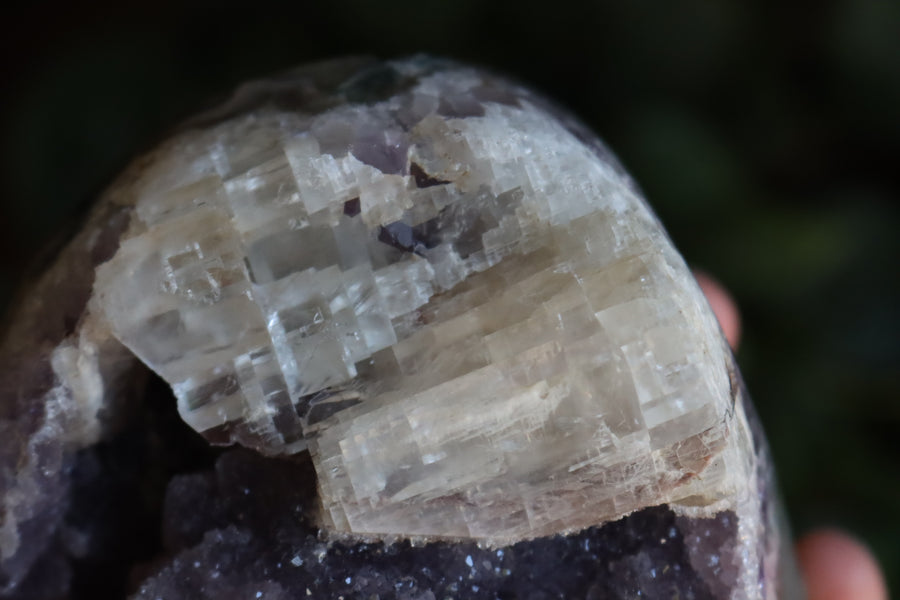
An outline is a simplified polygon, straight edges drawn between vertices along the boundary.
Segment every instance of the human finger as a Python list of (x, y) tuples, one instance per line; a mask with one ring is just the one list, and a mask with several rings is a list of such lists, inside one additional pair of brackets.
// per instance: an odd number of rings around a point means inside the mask
[(709, 275), (701, 271), (695, 271), (694, 275), (718, 320), (730, 346), (736, 350), (741, 336), (741, 325), (739, 312), (733, 298), (719, 282)]
[(797, 554), (807, 587), (809, 600), (887, 600), (888, 596), (885, 581), (875, 559), (867, 548), (846, 534), (836, 530), (824, 529), (803, 536), (797, 545)]

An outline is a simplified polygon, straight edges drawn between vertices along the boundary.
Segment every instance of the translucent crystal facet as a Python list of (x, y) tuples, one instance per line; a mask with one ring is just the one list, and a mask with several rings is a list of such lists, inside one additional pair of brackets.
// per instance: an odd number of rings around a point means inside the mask
[[(474, 539), (493, 546), (586, 530), (664, 504), (696, 555), (712, 552), (696, 523), (720, 532), (714, 555), (726, 563), (714, 569), (698, 558), (698, 575), (729, 598), (774, 598), (772, 566), (778, 551), (770, 513), (766, 453), (745, 410), (746, 400), (729, 350), (698, 287), (634, 184), (603, 146), (578, 123), (530, 91), (482, 71), (424, 58), (388, 63), (330, 63), (246, 88), (230, 105), (190, 123), (139, 165), (104, 201), (126, 207), (130, 218), (115, 252), (98, 268), (79, 343), (69, 346), (70, 365), (99, 344), (122, 344), (173, 387), (182, 419), (215, 443), (237, 442), (273, 456), (309, 452), (316, 472), (322, 528), (362, 538)], [(74, 389), (79, 378), (59, 368), (60, 385)]]
[(734, 497), (754, 467), (741, 457), (751, 442), (743, 414), (735, 410), (728, 352), (697, 286), (627, 175), (545, 104), (527, 92), (468, 69), (412, 61), (389, 67), (408, 84), (388, 98), (364, 104), (344, 103), (315, 114), (262, 107), (176, 139), (166, 158), (181, 165), (165, 182), (150, 180), (138, 193), (131, 234), (97, 274), (101, 308), (118, 338), (174, 386), (183, 418), (200, 431), (215, 432), (273, 454), (297, 452), (308, 445), (316, 461), (325, 514), (331, 526), (346, 532), (518, 539), (575, 530), (664, 502), (707, 507)]

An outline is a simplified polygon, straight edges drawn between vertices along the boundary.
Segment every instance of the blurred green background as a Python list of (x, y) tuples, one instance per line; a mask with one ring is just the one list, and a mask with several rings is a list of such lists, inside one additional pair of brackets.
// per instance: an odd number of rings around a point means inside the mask
[(245, 79), (310, 60), (354, 53), (389, 57), (424, 51), (490, 66), (530, 83), (572, 109), (607, 140), (642, 186), (689, 262), (715, 275), (732, 290), (744, 313), (744, 341), (738, 357), (769, 434), (792, 520), (798, 532), (823, 523), (846, 527), (872, 546), (887, 571), (892, 589), (900, 590), (900, 244), (897, 196), (900, 180), (900, 3), (884, 0), (831, 0), (799, 2), (701, 0), (594, 2), (370, 0), (277, 4), (163, 1), (137, 4), (44, 2), (5, 11), (2, 40), (2, 174), (0, 189), (0, 298), (4, 304), (31, 262), (133, 155), (152, 144), (168, 127)]

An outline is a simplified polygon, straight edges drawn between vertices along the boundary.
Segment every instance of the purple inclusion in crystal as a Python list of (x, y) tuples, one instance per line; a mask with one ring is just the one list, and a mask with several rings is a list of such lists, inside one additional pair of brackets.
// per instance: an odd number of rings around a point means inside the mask
[(354, 139), (350, 146), (351, 154), (363, 163), (374, 167), (385, 174), (403, 174), (407, 167), (407, 154), (408, 146), (407, 137), (400, 132), (387, 130), (385, 131), (365, 132)]

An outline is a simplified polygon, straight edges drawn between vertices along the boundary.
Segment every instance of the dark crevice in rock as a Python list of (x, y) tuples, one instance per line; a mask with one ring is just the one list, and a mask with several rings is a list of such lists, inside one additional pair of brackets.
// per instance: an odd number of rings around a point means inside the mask
[(179, 418), (170, 388), (156, 376), (150, 378), (143, 403), (129, 423), (113, 437), (78, 452), (70, 457), (66, 469), (69, 482), (68, 499), (59, 506), (67, 506), (62, 523), (50, 545), (32, 567), (27, 577), (8, 598), (27, 599), (65, 598), (99, 600), (125, 598), (129, 576), (136, 564), (149, 560), (162, 551), (161, 523), (164, 494), (170, 480), (178, 474), (210, 468), (222, 450), (213, 448)]
[(343, 208), (343, 214), (349, 217), (354, 217), (360, 214), (361, 211), (360, 198), (356, 197), (346, 201)]
[(410, 173), (413, 177), (416, 185), (419, 188), (425, 188), (450, 183), (450, 181), (437, 178), (430, 175), (419, 165), (413, 161), (409, 168)]
[(412, 226), (400, 221), (379, 227), (378, 241), (405, 252), (414, 253), (421, 256), (425, 250), (435, 247), (438, 243), (437, 239), (432, 236), (428, 228), (420, 226)]

